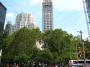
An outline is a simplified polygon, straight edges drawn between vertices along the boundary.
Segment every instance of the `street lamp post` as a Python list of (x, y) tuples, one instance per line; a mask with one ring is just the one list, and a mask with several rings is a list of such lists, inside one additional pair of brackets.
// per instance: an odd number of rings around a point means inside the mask
[(82, 42), (83, 48), (83, 53), (84, 63), (84, 67), (86, 67), (86, 65), (85, 54), (84, 42)]
[(77, 31), (80, 33), (80, 37), (83, 50), (83, 55), (84, 63), (84, 67), (86, 67), (85, 55), (85, 48), (84, 43), (82, 37), (82, 33), (84, 33), (80, 30), (81, 31)]

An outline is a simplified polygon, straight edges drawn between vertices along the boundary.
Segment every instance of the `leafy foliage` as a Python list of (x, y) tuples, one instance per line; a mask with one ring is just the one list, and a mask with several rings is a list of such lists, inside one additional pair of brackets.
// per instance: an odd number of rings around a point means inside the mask
[(84, 41), (85, 51), (85, 55), (87, 59), (90, 59), (90, 42), (88, 41)]
[(53, 53), (53, 63), (61, 63), (65, 62), (66, 58), (67, 60), (74, 59), (76, 58), (75, 55), (72, 54), (75, 52), (76, 48), (75, 49), (76, 44), (75, 41), (76, 41), (74, 37), (70, 34), (66, 33), (68, 32), (63, 31), (60, 29), (55, 29), (57, 30), (53, 30), (47, 31), (44, 35), (44, 41), (45, 43), (47, 48), (51, 50), (50, 51)]
[[(38, 62), (44, 63), (48, 63), (59, 64), (57, 63), (61, 64), (59, 63), (64, 64), (62, 63), (67, 64), (68, 60), (72, 59), (76, 59), (76, 55), (73, 54), (77, 51), (76, 50), (77, 38), (74, 37), (70, 34), (69, 34), (66, 32), (60, 29), (52, 30), (48, 31), (44, 33), (40, 33), (42, 32), (38, 29), (34, 29), (30, 30), (26, 28), (22, 28), (6, 38), (5, 37), (3, 50), (2, 57), (2, 62), (11, 62), (9, 61), (16, 62), (29, 62), (34, 63), (32, 62), (40, 63)], [(44, 42), (44, 50), (41, 50), (36, 47), (36, 41), (40, 41), (38, 40), (43, 40)]]
[(30, 30), (26, 28), (22, 28), (24, 29), (21, 29), (10, 36), (5, 40), (5, 45), (6, 45), (3, 51), (3, 56), (2, 60), (5, 61), (5, 59), (10, 60), (14, 61), (13, 62), (21, 60), (26, 61), (28, 61), (28, 57), (29, 59), (32, 54), (33, 52), (33, 49), (35, 49), (39, 50), (33, 46), (35, 46), (35, 41), (40, 38), (39, 36), (41, 35), (39, 33), (41, 32), (37, 29), (33, 30), (34, 29)]

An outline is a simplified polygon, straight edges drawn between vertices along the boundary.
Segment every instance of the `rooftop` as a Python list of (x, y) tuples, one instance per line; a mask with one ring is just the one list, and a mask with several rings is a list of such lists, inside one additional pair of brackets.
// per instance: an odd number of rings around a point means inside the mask
[(0, 5), (6, 10), (8, 9), (0, 2)]

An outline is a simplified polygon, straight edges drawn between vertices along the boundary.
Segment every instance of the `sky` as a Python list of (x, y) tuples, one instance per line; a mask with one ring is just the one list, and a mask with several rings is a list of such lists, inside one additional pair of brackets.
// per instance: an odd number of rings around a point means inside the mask
[[(87, 33), (87, 28), (85, 16), (84, 11), (83, 4), (83, 0), (51, 0), (53, 1), (53, 5), (54, 21), (54, 29), (59, 28), (59, 29), (63, 29), (64, 31), (68, 31), (67, 32), (76, 36), (80, 34), (76, 31), (78, 31), (82, 30), (83, 32), (83, 38), (86, 38), (88, 36)], [(40, 28), (41, 31), (42, 29), (42, 1), (44, 0), (0, 0), (7, 8), (6, 21), (7, 24), (7, 21), (11, 21), (12, 24), (14, 24), (16, 19), (16, 15), (22, 12), (25, 12), (30, 13), (35, 17), (35, 21), (36, 25)]]

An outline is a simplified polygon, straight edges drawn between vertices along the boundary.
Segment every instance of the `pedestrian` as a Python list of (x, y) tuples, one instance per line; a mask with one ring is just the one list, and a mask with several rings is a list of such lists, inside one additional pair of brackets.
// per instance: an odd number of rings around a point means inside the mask
[(9, 64), (6, 64), (6, 67), (9, 67)]
[(14, 67), (16, 67), (16, 63), (14, 63)]
[(16, 66), (17, 67), (19, 67), (18, 63)]
[(55, 67), (58, 67), (58, 65), (55, 65)]

